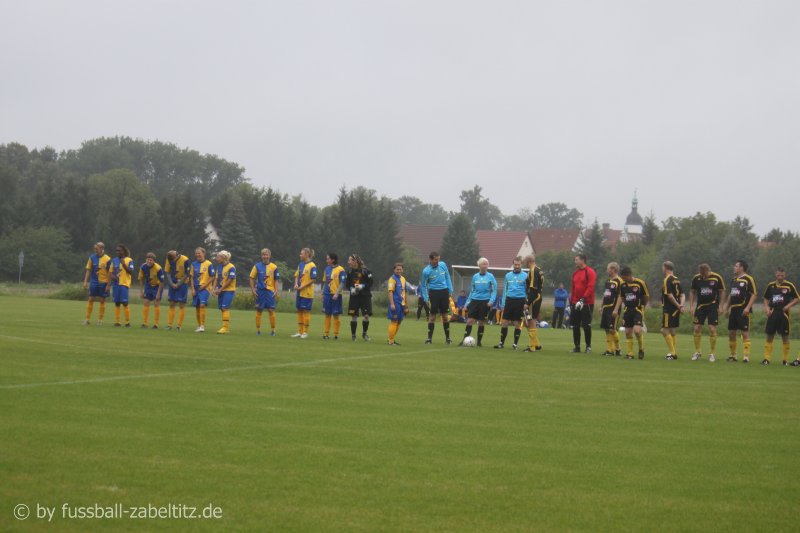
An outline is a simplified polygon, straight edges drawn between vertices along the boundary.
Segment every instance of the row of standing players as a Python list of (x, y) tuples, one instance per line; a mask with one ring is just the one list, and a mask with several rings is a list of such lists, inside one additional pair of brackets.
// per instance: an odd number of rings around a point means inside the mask
[[(153, 329), (159, 329), (160, 301), (166, 286), (169, 311), (166, 329), (180, 331), (183, 326), (186, 305), (190, 291), (197, 322), (196, 333), (205, 332), (206, 310), (211, 294), (217, 297), (223, 325), (216, 333), (227, 334), (230, 330), (230, 308), (235, 295), (237, 273), (229, 252), (222, 250), (215, 255), (216, 265), (206, 258), (206, 249), (197, 247), (194, 261), (174, 250), (168, 252), (163, 269), (157, 262), (155, 254), (147, 253), (145, 262), (139, 268), (138, 278), (143, 306), (143, 328), (149, 328), (150, 307), (154, 309)], [(350, 290), (349, 310), (352, 340), (356, 340), (359, 314), (362, 319), (362, 339), (368, 340), (369, 319), (372, 314), (372, 274), (357, 253), (348, 257), (349, 272), (339, 265), (337, 254), (332, 252), (326, 255), (326, 266), (322, 274), (322, 304), (325, 315), (324, 339), (331, 339), (331, 325), (334, 339), (338, 339), (342, 311), (342, 290)], [(84, 325), (90, 324), (95, 302), (99, 302), (98, 325), (102, 324), (105, 311), (105, 299), (111, 297), (115, 307), (115, 326), (122, 327), (122, 315), (124, 311), (125, 328), (130, 326), (129, 292), (135, 272), (135, 265), (126, 246), (117, 244), (114, 259), (105, 254), (105, 245), (98, 241), (86, 265), (84, 288), (89, 291)], [(252, 267), (249, 275), (250, 287), (255, 300), (257, 334), (261, 335), (263, 311), (267, 311), (271, 327), (270, 336), (276, 335), (275, 309), (279, 298), (278, 283), (281, 278), (276, 265), (271, 260), (271, 251), (265, 248), (261, 252), (261, 260)], [(320, 273), (313, 261), (314, 251), (304, 247), (300, 252), (300, 262), (294, 274), (298, 330), (292, 337), (306, 339), (308, 335), (315, 283)], [(389, 344), (396, 344), (395, 336), (408, 310), (406, 291), (407, 282), (403, 276), (403, 264), (396, 263), (388, 283)]]
[[(751, 352), (750, 329), (754, 303), (758, 300), (755, 279), (748, 274), (748, 263), (739, 259), (733, 266), (733, 275), (728, 289), (722, 276), (712, 271), (708, 264), (700, 264), (691, 282), (688, 308), (684, 290), (674, 272), (674, 264), (669, 261), (662, 262), (662, 309), (661, 332), (667, 345), (666, 360), (678, 360), (676, 333), (682, 313), (690, 312), (693, 320), (693, 338), (695, 350), (690, 360), (696, 361), (701, 359), (702, 328), (707, 325), (709, 336), (708, 360), (714, 363), (719, 319), (723, 314), (728, 318), (729, 362), (738, 362), (738, 337), (742, 337), (743, 363), (749, 363)], [(643, 359), (645, 354), (643, 333), (645, 309), (650, 299), (650, 292), (645, 281), (633, 275), (631, 268), (612, 262), (607, 265), (608, 278), (604, 285), (600, 327), (606, 331), (606, 350), (603, 355), (622, 355), (618, 329), (620, 317), (626, 336), (626, 359), (634, 359), (633, 346), (634, 337), (638, 345), (638, 358)], [(786, 279), (786, 270), (778, 266), (774, 280), (768, 284), (763, 294), (763, 302), (766, 316), (764, 355), (761, 364), (770, 365), (775, 335), (780, 335), (782, 342), (782, 365), (800, 366), (800, 356), (789, 364), (790, 342), (790, 309), (800, 302), (800, 296), (794, 284)], [(577, 268), (573, 275), (570, 299), (574, 346), (573, 352), (580, 352), (580, 332), (585, 332), (586, 352), (591, 352), (591, 321), (594, 305), (594, 288), (596, 273), (586, 265), (585, 256), (580, 255), (575, 258)]]
[[(155, 328), (159, 320), (159, 303), (164, 286), (168, 286), (169, 316), (167, 329), (172, 329), (177, 306), (178, 310), (177, 330), (182, 326), (189, 288), (196, 311), (197, 332), (205, 332), (205, 310), (211, 293), (217, 296), (223, 320), (222, 334), (229, 332), (230, 307), (236, 287), (236, 270), (225, 250), (216, 255), (217, 268), (206, 257), (204, 248), (195, 249), (195, 262), (175, 251), (168, 252), (163, 270), (150, 252), (138, 273), (144, 306), (144, 327), (148, 327), (149, 307), (155, 306)], [(701, 359), (702, 326), (708, 325), (710, 345), (709, 361), (715, 361), (718, 319), (723, 312), (728, 318), (730, 362), (737, 362), (738, 334), (743, 338), (743, 362), (749, 362), (751, 344), (749, 335), (752, 307), (756, 299), (756, 286), (743, 259), (735, 262), (730, 291), (726, 290), (724, 279), (703, 263), (691, 283), (689, 309), (693, 314), (695, 351), (691, 360)], [(634, 276), (630, 268), (608, 263), (601, 312), (601, 328), (606, 331), (606, 355), (622, 356), (618, 326), (621, 318), (626, 336), (626, 358), (633, 359), (633, 342), (636, 338), (639, 359), (644, 358), (644, 311), (651, 297), (646, 282)], [(500, 341), (494, 348), (504, 349), (510, 325), (514, 327), (512, 348), (517, 350), (523, 324), (528, 329), (529, 345), (524, 351), (540, 351), (536, 324), (541, 310), (544, 276), (533, 255), (514, 258), (511, 271), (506, 274), (499, 304), (502, 315)], [(350, 290), (351, 337), (356, 340), (358, 315), (362, 315), (362, 338), (368, 340), (369, 318), (372, 314), (371, 292), (372, 274), (357, 253), (348, 257), (349, 272), (339, 265), (336, 253), (328, 253), (322, 279), (325, 322), (323, 339), (339, 336), (343, 289)], [(116, 325), (120, 325), (120, 308), (125, 310), (126, 326), (130, 324), (128, 293), (135, 266), (125, 245), (117, 246), (114, 260), (104, 254), (104, 244), (98, 243), (86, 266), (84, 285), (90, 291), (85, 325), (90, 321), (94, 300), (100, 300), (100, 322), (110, 282), (116, 310)], [(764, 305), (768, 316), (763, 364), (770, 364), (775, 334), (782, 335), (784, 365), (788, 364), (790, 323), (789, 309), (800, 301), (795, 285), (786, 280), (785, 270), (778, 267), (775, 279), (764, 292)], [(419, 293), (430, 308), (426, 344), (431, 344), (437, 315), (441, 316), (446, 344), (451, 344), (448, 316), (452, 302), (453, 287), (448, 268), (437, 252), (431, 252), (420, 281)], [(591, 327), (597, 273), (587, 265), (584, 254), (575, 257), (570, 306), (574, 345), (573, 352), (581, 352), (580, 339), (583, 330), (587, 352), (591, 352)], [(470, 337), (477, 322), (477, 346), (481, 346), (488, 316), (496, 302), (498, 289), (486, 258), (478, 260), (479, 272), (473, 276), (465, 306), (467, 317), (464, 339)], [(668, 346), (666, 360), (677, 360), (676, 333), (685, 305), (685, 293), (670, 261), (662, 263), (662, 333)], [(275, 308), (279, 294), (276, 288), (280, 275), (267, 248), (250, 271), (250, 287), (256, 302), (256, 330), (260, 336), (263, 310), (269, 311), (271, 335), (275, 335)], [(292, 337), (307, 338), (317, 272), (311, 248), (300, 250), (300, 262), (294, 274), (298, 330)], [(397, 263), (388, 282), (389, 300), (389, 345), (397, 344), (395, 337), (408, 308), (402, 264)], [(800, 357), (790, 365), (800, 367)]]

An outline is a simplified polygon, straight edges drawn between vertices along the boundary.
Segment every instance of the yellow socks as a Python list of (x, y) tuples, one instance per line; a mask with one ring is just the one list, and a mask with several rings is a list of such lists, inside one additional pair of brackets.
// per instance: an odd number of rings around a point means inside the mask
[(168, 325), (171, 327), (174, 321), (175, 315), (175, 309), (174, 307), (170, 307), (168, 311)]
[(120, 323), (121, 313), (121, 311), (120, 306), (115, 306), (115, 323)]
[(672, 353), (677, 356), (677, 342), (676, 335), (672, 334), (674, 335), (671, 335), (672, 341), (672, 346), (673, 350)]
[(341, 324), (340, 317), (339, 315), (335, 315), (333, 316), (334, 336), (338, 337), (340, 330)]
[(198, 325), (198, 326), (202, 325), (201, 318), (200, 307), (197, 307), (195, 308), (196, 312), (196, 321)]
[(396, 335), (399, 330), (400, 326), (400, 322), (392, 321), (388, 327), (388, 336), (389, 344), (394, 344)]
[(539, 346), (538, 333), (538, 328), (529, 328), (528, 330), (530, 346), (532, 350), (538, 346)]
[(734, 357), (736, 356), (737, 348), (737, 341), (738, 340), (734, 339), (733, 340), (729, 340), (730, 354), (730, 355)]
[(329, 336), (331, 324), (331, 316), (329, 315), (325, 315), (324, 324), (324, 329), (323, 333), (325, 337)]
[(149, 306), (144, 306), (143, 309), (143, 324), (146, 325), (148, 324), (149, 316)]
[(154, 309), (154, 325), (158, 325), (159, 324), (160, 316), (160, 308), (161, 307), (157, 306)]
[(712, 332), (709, 336), (710, 344), (710, 349), (711, 353), (715, 353), (717, 341), (717, 334)]
[(644, 338), (642, 333), (640, 333), (635, 335), (638, 344), (639, 350), (643, 350), (644, 342)]
[(222, 316), (223, 328), (225, 330), (229, 330), (230, 312), (228, 309), (224, 309), (222, 312)]
[(767, 341), (765, 342), (764, 351), (764, 357), (767, 361), (771, 361), (771, 359), (773, 348), (773, 342), (771, 341)]
[(790, 351), (790, 343), (785, 341), (782, 345), (782, 361), (787, 363), (789, 355)]
[(99, 311), (98, 320), (102, 321), (104, 316), (105, 310), (105, 306), (106, 308), (105, 302), (101, 302), (99, 307)]
[(303, 314), (303, 319), (304, 333), (308, 333), (310, 325), (310, 311), (304, 311)]
[(743, 341), (743, 354), (744, 358), (749, 358), (751, 350), (751, 343), (750, 339), (748, 339)]
[(91, 319), (91, 315), (93, 310), (93, 303), (95, 303), (91, 300), (87, 302), (86, 313), (86, 321), (88, 321)]
[(269, 318), (271, 329), (274, 330), (276, 329), (276, 320), (275, 311), (271, 309), (267, 312), (269, 312)]
[(200, 317), (200, 324), (204, 326), (206, 321), (206, 307), (200, 307), (199, 315)]
[[(179, 310), (178, 327), (181, 327), (183, 323), (185, 316), (185, 308), (181, 307)], [(173, 314), (174, 312), (174, 308), (173, 310)]]
[(256, 311), (256, 316), (255, 320), (257, 331), (261, 331), (262, 319), (262, 313), (261, 309)]
[(621, 350), (619, 330), (615, 330), (613, 334), (613, 346), (615, 351)]
[(296, 315), (297, 315), (298, 331), (301, 335), (304, 331), (304, 315), (302, 311), (297, 311)]
[(633, 349), (633, 338), (631, 337), (626, 337), (626, 341), (627, 355), (632, 355)]
[[(697, 333), (693, 333), (693, 337), (695, 350), (696, 352), (700, 352), (702, 335), (700, 332), (695, 332)], [(713, 353), (713, 348), (712, 351)]]

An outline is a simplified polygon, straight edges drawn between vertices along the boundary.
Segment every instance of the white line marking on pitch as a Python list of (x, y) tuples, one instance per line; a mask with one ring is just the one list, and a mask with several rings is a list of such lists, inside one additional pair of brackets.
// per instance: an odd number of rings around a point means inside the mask
[(395, 351), (388, 353), (359, 356), (321, 359), (308, 361), (301, 361), (282, 363), (241, 366), (211, 369), (132, 375), (114, 376), (63, 381), (41, 382), (0, 385), (0, 390), (5, 390), (31, 388), (55, 385), (71, 385), (154, 378), (184, 376), (234, 372), (238, 371), (271, 369), (310, 366), (341, 361), (348, 361), (363, 360), (430, 353), (447, 350), (447, 348), (420, 350), (412, 352), (403, 352)]

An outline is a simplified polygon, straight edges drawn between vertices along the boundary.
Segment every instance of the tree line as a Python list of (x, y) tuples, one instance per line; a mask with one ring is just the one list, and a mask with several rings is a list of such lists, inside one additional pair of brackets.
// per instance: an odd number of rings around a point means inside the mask
[[(367, 188), (340, 189), (330, 206), (313, 206), (301, 196), (290, 196), (271, 186), (259, 187), (249, 182), (239, 164), (168, 143), (110, 136), (86, 141), (77, 149), (58, 152), (52, 148), (32, 149), (15, 142), (0, 147), (0, 281), (17, 280), (19, 251), (25, 251), (24, 281), (37, 282), (69, 281), (78, 279), (92, 244), (101, 239), (110, 247), (123, 242), (131, 248), (138, 263), (149, 250), (163, 257), (169, 248), (190, 255), (197, 245), (230, 250), (242, 276), (246, 275), (262, 247), (269, 247), (285, 272), (296, 263), (299, 249), (307, 245), (318, 251), (317, 263), (323, 263), (325, 252), (335, 251), (343, 258), (354, 251), (361, 254), (375, 273), (390, 272), (393, 262), (404, 261), (408, 280), (417, 281), (423, 266), (414, 251), (404, 248), (397, 235), (402, 224), (448, 225), (440, 253), (449, 264), (473, 264), (480, 255), (475, 230), (579, 229), (584, 226), (582, 212), (557, 201), (505, 216), (478, 185), (460, 192), (460, 209), (454, 212), (412, 196), (391, 199)], [(548, 283), (569, 282), (575, 251), (583, 252), (601, 273), (611, 259), (629, 265), (650, 283), (659, 283), (661, 260), (671, 259), (687, 279), (698, 262), (707, 262), (724, 275), (737, 258), (749, 261), (758, 280), (765, 283), (779, 263), (789, 268), (800, 263), (800, 236), (776, 229), (764, 238), (773, 245), (762, 244), (746, 218), (719, 222), (711, 212), (690, 217), (665, 219), (659, 226), (652, 215), (645, 219), (643, 239), (609, 248), (597, 221), (590, 225), (574, 251), (542, 253), (537, 261), (546, 269)], [(206, 230), (208, 221), (217, 230), (219, 242), (212, 240)]]

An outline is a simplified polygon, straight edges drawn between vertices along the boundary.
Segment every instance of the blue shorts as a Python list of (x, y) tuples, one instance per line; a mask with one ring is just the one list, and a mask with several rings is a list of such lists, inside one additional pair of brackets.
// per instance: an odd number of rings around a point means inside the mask
[(312, 310), (313, 298), (308, 298), (302, 297), (297, 293), (296, 300), (296, 306), (297, 310), (306, 311)]
[(396, 310), (392, 311), (391, 307), (388, 307), (388, 311), (387, 315), (389, 320), (392, 321), (401, 322), (405, 315), (404, 309), (403, 309), (402, 305), (395, 303), (395, 309)]
[(229, 309), (234, 299), (235, 295), (235, 291), (222, 291), (218, 296), (218, 308), (221, 310)]
[(200, 290), (196, 292), (196, 296), (193, 297), (192, 304), (194, 307), (207, 306), (210, 294), (208, 290)]
[(89, 286), (89, 297), (96, 297), (105, 298), (109, 296), (108, 285), (107, 283), (101, 283), (91, 282)]
[(149, 285), (144, 288), (144, 299), (147, 300), (152, 301), (161, 300), (158, 296), (159, 286), (149, 286)]
[(186, 303), (188, 298), (188, 292), (189, 286), (186, 284), (181, 284), (177, 289), (173, 289), (170, 285), (168, 291), (168, 301), (173, 302)]
[(276, 304), (274, 292), (267, 289), (257, 289), (256, 298), (256, 308), (260, 310), (267, 309), (276, 309)]
[(129, 288), (125, 286), (113, 286), (112, 290), (113, 300), (114, 304), (123, 304), (127, 305), (129, 298)]
[(341, 294), (335, 301), (331, 294), (323, 294), (323, 310), (324, 314), (329, 315), (338, 315), (342, 314), (342, 299)]

